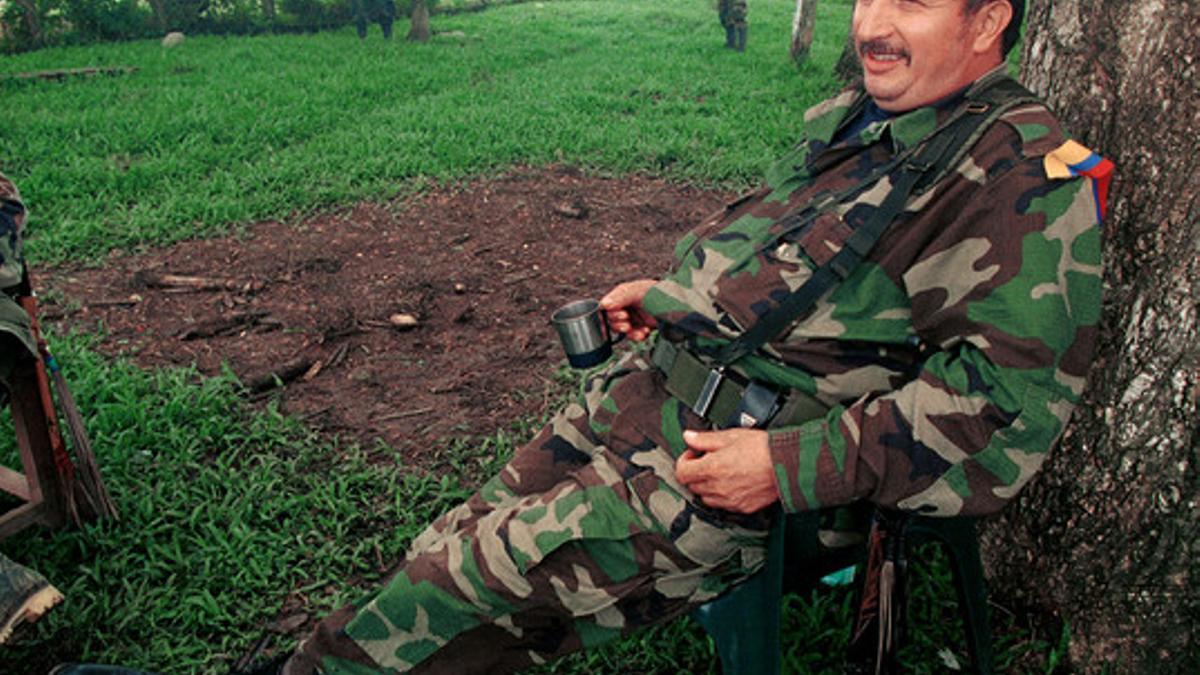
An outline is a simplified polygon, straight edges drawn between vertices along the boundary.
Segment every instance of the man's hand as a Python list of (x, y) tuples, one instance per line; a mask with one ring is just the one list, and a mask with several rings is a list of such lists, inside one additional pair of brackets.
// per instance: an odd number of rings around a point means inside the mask
[(642, 300), (649, 289), (657, 282), (651, 279), (641, 279), (620, 284), (613, 288), (599, 301), (607, 316), (608, 323), (613, 330), (624, 334), (633, 341), (644, 341), (657, 325), (653, 317), (642, 308)]
[(779, 499), (769, 449), (767, 431), (737, 428), (710, 432), (685, 431), (683, 438), (689, 449), (676, 461), (676, 478), (704, 501), (706, 506), (742, 513), (751, 513), (771, 505)]

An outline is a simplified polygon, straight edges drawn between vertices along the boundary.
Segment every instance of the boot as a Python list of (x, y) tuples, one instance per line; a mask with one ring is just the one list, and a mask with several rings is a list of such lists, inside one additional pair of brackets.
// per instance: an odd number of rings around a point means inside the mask
[(725, 47), (732, 49), (736, 48), (736, 29), (732, 26), (725, 26), (726, 38), (726, 42)]
[(736, 50), (739, 52), (744, 52), (747, 40), (747, 26), (741, 26), (736, 29), (737, 34), (736, 41)]
[(33, 622), (40, 618), (46, 611), (63, 600), (62, 594), (50, 584), (43, 576), (0, 555), (0, 645), (7, 641), (15, 627), (23, 622)]

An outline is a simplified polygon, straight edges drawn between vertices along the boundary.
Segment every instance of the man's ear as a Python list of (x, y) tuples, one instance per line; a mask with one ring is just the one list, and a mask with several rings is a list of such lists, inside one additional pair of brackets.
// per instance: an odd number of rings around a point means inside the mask
[(1013, 10), (1009, 0), (991, 0), (978, 10), (972, 20), (976, 34), (973, 44), (973, 48), (976, 53), (1000, 52), (1003, 34), (1013, 17)]

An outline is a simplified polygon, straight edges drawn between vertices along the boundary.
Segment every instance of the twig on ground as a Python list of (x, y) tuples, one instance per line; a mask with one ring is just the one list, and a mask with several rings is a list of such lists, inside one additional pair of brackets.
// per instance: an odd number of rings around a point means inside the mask
[(253, 394), (265, 393), (280, 386), (284, 386), (302, 376), (312, 368), (315, 362), (310, 358), (301, 358), (286, 364), (275, 370), (251, 379), (246, 384), (247, 390)]
[(422, 415), (434, 412), (435, 408), (431, 407), (426, 407), (394, 413), (376, 418), (376, 422), (392, 421), (409, 417)]
[(119, 300), (101, 300), (91, 301), (87, 303), (87, 307), (120, 307), (133, 306), (139, 304), (141, 301), (140, 297), (136, 299), (132, 298)]
[(188, 341), (198, 339), (230, 335), (244, 329), (248, 329), (263, 324), (269, 313), (261, 310), (236, 313), (226, 317), (220, 317), (199, 323), (182, 333), (181, 340)]
[(62, 80), (72, 76), (88, 76), (100, 74), (113, 75), (122, 75), (137, 72), (138, 68), (130, 66), (113, 66), (111, 67), (91, 67), (21, 72), (3, 76), (3, 79), (24, 80), (40, 79), (53, 80)]
[(256, 292), (261, 290), (266, 285), (260, 280), (244, 280), (225, 278), (205, 277), (152, 272), (148, 270), (140, 270), (135, 275), (135, 281), (144, 286), (152, 288), (175, 289), (182, 289), (186, 291), (219, 291)]

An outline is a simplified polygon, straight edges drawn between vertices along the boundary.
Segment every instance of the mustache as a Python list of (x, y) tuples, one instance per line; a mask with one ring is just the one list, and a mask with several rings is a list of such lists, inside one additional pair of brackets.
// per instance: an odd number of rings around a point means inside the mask
[(858, 46), (858, 50), (860, 57), (870, 54), (881, 55), (893, 55), (905, 58), (909, 58), (908, 52), (902, 48), (880, 39), (862, 41)]

